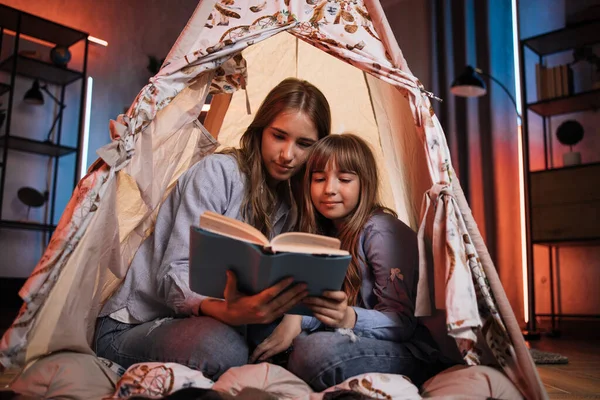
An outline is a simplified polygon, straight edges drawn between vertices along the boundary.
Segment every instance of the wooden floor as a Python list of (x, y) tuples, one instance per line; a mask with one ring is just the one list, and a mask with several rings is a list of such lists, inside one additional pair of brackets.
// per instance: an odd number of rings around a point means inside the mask
[(590, 340), (554, 338), (544, 337), (540, 340), (530, 342), (531, 348), (563, 354), (569, 358), (569, 363), (562, 365), (538, 365), (538, 371), (551, 400), (578, 399), (600, 399), (600, 339)]

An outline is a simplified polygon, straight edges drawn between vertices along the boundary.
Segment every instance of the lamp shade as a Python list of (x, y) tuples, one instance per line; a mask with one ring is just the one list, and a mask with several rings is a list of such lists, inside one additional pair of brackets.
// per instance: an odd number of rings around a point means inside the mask
[(44, 100), (43, 95), (40, 89), (39, 81), (36, 79), (33, 84), (31, 88), (25, 93), (24, 100), (27, 104), (38, 105), (44, 105)]
[(48, 199), (48, 193), (41, 193), (35, 189), (30, 187), (23, 187), (18, 190), (17, 194), (20, 201), (26, 205), (30, 207), (35, 207), (33, 208), (41, 207)]
[(482, 78), (473, 67), (467, 66), (463, 72), (452, 82), (450, 91), (455, 95), (463, 97), (479, 97), (485, 95), (487, 92), (486, 86)]

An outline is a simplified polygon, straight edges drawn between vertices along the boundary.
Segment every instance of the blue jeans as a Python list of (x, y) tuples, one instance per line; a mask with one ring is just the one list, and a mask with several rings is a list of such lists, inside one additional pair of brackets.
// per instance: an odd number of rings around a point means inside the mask
[(245, 338), (235, 329), (210, 317), (202, 316), (159, 320), (136, 325), (122, 323), (105, 316), (97, 320), (95, 340), (95, 350), (97, 355), (118, 363), (125, 368), (140, 362), (175, 362), (200, 371), (209, 378), (215, 380), (230, 367), (245, 365), (248, 360), (248, 348)]
[(308, 335), (302, 334), (294, 341), (293, 348), (287, 366), (290, 371), (305, 381), (316, 391), (321, 391), (334, 385), (339, 384), (351, 377), (370, 372), (401, 374), (410, 378), (415, 385), (419, 386), (436, 373), (443, 368), (433, 357), (422, 356), (420, 350), (411, 343), (401, 343), (361, 337), (353, 343), (348, 336), (335, 332), (317, 332)]

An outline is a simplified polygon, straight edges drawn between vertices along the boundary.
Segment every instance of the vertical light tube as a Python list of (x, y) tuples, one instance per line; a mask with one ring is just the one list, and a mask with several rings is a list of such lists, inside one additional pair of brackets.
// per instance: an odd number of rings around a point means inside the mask
[(512, 21), (513, 43), (514, 74), (515, 78), (515, 97), (517, 113), (518, 155), (519, 193), (520, 226), (521, 240), (521, 256), (522, 268), (523, 290), (524, 317), (525, 323), (529, 323), (529, 305), (528, 288), (529, 284), (528, 279), (528, 265), (526, 231), (525, 193), (524, 189), (525, 185), (525, 172), (528, 167), (524, 165), (523, 152), (522, 134), (522, 121), (521, 117), (522, 113), (521, 90), (521, 84), (519, 46), (517, 11), (517, 0), (511, 0)]
[(92, 97), (93, 83), (93, 79), (90, 75), (87, 80), (86, 91), (85, 111), (84, 122), (84, 133), (82, 142), (81, 155), (81, 161), (79, 175), (79, 179), (83, 178), (86, 172), (87, 168), (87, 159), (89, 143), (90, 120)]
[(515, 99), (518, 116), (518, 124), (521, 125), (522, 106), (520, 92), (521, 94), (521, 83), (520, 68), (519, 45), (517, 11), (517, 0), (511, 0), (512, 10), (512, 21), (513, 43), (513, 51), (515, 79), (515, 95), (516, 93)]
[(529, 321), (529, 308), (528, 285), (528, 270), (527, 265), (528, 259), (527, 254), (525, 208), (525, 195), (524, 191), (525, 169), (524, 162), (522, 154), (523, 150), (522, 143), (522, 126), (519, 122), (518, 127), (518, 155), (519, 177), (519, 198), (520, 220), (521, 244), (522, 271), (523, 285), (523, 295), (524, 315), (524, 319), (527, 324)]

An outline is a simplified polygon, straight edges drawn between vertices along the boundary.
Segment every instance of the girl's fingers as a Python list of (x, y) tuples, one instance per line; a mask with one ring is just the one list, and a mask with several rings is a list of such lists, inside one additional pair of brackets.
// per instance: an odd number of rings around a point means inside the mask
[(318, 309), (325, 310), (330, 310), (326, 315), (344, 315), (347, 307), (346, 303), (340, 303), (326, 300), (322, 298), (308, 298), (302, 301), (310, 308), (314, 310)]
[(333, 320), (337, 320), (341, 321), (343, 317), (343, 313), (342, 313), (338, 310), (323, 307), (315, 306), (310, 306), (310, 307), (313, 312), (313, 313), (321, 315), (325, 317), (330, 318)]
[(339, 307), (339, 303), (338, 302), (334, 302), (322, 297), (307, 297), (302, 301), (306, 304), (310, 306), (316, 306), (330, 308), (335, 308)]
[(308, 291), (305, 290), (299, 293), (298, 293), (293, 297), (287, 301), (288, 302), (282, 304), (278, 304), (278, 307), (273, 310), (272, 313), (278, 317), (284, 314), (300, 302), (307, 296), (308, 292)]
[(279, 353), (285, 349), (283, 344), (281, 343), (272, 344), (268, 342), (269, 338), (267, 338), (257, 347), (250, 358), (249, 362), (253, 363), (257, 361), (263, 361)]
[(250, 363), (254, 363), (264, 352), (268, 350), (267, 342), (269, 338), (268, 338), (259, 345), (256, 348), (252, 354), (249, 361)]
[(341, 291), (324, 291), (322, 295), (323, 297), (328, 298), (337, 302), (347, 302), (347, 296), (345, 292)]
[(258, 346), (252, 354), (249, 360), (249, 363), (254, 363), (263, 353), (260, 351), (259, 350)]
[(318, 313), (314, 313), (314, 317), (316, 318), (325, 325), (333, 327), (337, 327), (338, 322), (333, 319)]
[(287, 278), (274, 285), (264, 290), (255, 296), (264, 304), (268, 304), (272, 301), (281, 301), (285, 302), (287, 297), (291, 295), (292, 297), (296, 292), (304, 290), (296, 284), (295, 287), (291, 288), (278, 299), (279, 294), (289, 287), (293, 282), (293, 278)]
[(228, 270), (226, 272), (227, 279), (226, 284), (224, 291), (224, 298), (228, 300), (234, 300), (239, 297), (239, 293), (237, 289), (237, 277), (232, 271)]
[(258, 359), (260, 361), (264, 361), (286, 349), (282, 348), (284, 346), (276, 346), (264, 352)]
[(262, 353), (258, 351), (258, 347), (252, 354), (249, 360), (249, 363), (254, 363)]

